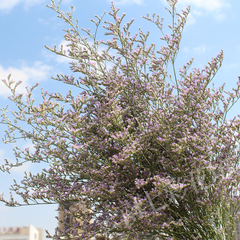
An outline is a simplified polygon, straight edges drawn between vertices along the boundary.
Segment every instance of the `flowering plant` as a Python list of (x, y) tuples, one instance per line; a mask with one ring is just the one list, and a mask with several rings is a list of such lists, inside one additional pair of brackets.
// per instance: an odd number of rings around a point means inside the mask
[[(149, 235), (166, 239), (233, 239), (236, 219), (238, 213), (239, 165), (239, 149), (237, 143), (240, 138), (239, 130), (240, 124), (239, 116), (227, 121), (226, 116), (231, 107), (240, 98), (240, 80), (233, 92), (224, 92), (224, 85), (216, 89), (208, 86), (222, 64), (223, 56), (222, 51), (201, 70), (195, 68), (189, 73), (193, 58), (176, 73), (175, 61), (180, 45), (181, 36), (190, 8), (176, 14), (176, 0), (167, 0), (170, 9), (166, 8), (172, 17), (171, 34), (163, 34), (163, 19), (159, 21), (159, 16), (144, 16), (145, 19), (155, 24), (163, 35), (162, 40), (167, 44), (159, 49), (153, 43), (147, 46), (148, 33), (144, 33), (139, 27), (139, 33), (132, 36), (129, 30), (133, 20), (123, 25), (122, 32), (120, 27), (126, 14), (118, 17), (118, 10), (112, 2), (110, 14), (115, 22), (105, 21), (106, 35), (112, 36), (112, 40), (100, 41), (90, 30), (82, 29), (88, 37), (82, 37), (78, 28), (78, 21), (74, 25), (72, 12), (65, 13), (59, 10), (59, 5), (52, 0), (49, 7), (58, 13), (58, 16), (71, 26), (63, 37), (68, 43), (68, 50), (47, 47), (51, 52), (73, 59), (70, 63), (71, 70), (78, 76), (58, 75), (54, 79), (79, 88), (82, 92), (75, 96), (69, 91), (66, 96), (56, 93), (49, 94), (42, 91), (43, 102), (35, 106), (31, 94), (36, 85), (29, 90), (26, 101), (22, 101), (22, 95), (16, 95), (15, 90), (20, 81), (14, 86), (14, 82), (10, 77), (4, 82), (12, 92), (11, 99), (20, 111), (11, 111), (15, 118), (13, 123), (7, 116), (7, 108), (2, 108), (2, 123), (9, 125), (4, 141), (8, 143), (17, 139), (13, 132), (18, 131), (23, 139), (30, 139), (35, 147), (34, 152), (16, 147), (15, 152), (17, 164), (7, 162), (0, 169), (9, 172), (12, 167), (20, 166), (24, 162), (45, 162), (49, 164), (49, 168), (36, 175), (26, 174), (21, 184), (14, 183), (12, 190), (22, 197), (24, 203), (15, 202), (12, 196), (10, 200), (0, 199), (9, 206), (18, 206), (26, 204), (51, 203), (75, 203), (74, 208), (65, 211), (71, 221), (61, 220), (64, 224), (64, 229), (57, 228), (53, 238), (58, 240), (62, 237), (88, 239), (98, 234), (106, 234), (113, 239), (134, 239)], [(32, 131), (26, 131), (18, 125), (18, 121), (24, 121), (32, 127)], [(100, 25), (104, 16), (96, 16), (96, 30)], [(172, 76), (168, 70), (169, 63), (173, 67)], [(88, 39), (94, 40), (92, 45)], [(104, 50), (99, 50), (102, 45)]]

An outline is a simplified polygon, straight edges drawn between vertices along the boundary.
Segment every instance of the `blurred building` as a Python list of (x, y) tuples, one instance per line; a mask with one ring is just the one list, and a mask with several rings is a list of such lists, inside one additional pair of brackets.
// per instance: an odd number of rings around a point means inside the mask
[[(67, 228), (67, 225), (72, 223), (71, 222), (70, 218), (62, 211), (59, 211), (59, 227), (60, 230), (63, 230), (64, 226), (64, 224), (60, 222), (61, 220), (62, 222), (65, 218), (65, 224), (66, 222), (65, 228)], [(72, 209), (74, 212), (75, 207), (75, 203), (70, 201), (65, 201), (64, 204), (61, 204), (60, 207), (61, 208), (71, 212)], [(141, 236), (139, 233), (138, 240), (158, 240), (160, 239), (153, 236), (150, 234), (146, 236)], [(103, 236), (105, 235), (97, 234), (96, 236), (88, 240), (106, 240), (110, 238)], [(82, 233), (82, 230), (79, 229), (78, 231), (79, 235)], [(130, 237), (129, 240), (131, 240)], [(77, 240), (79, 240), (78, 238)], [(64, 237), (63, 238), (64, 240)]]
[(0, 240), (42, 240), (42, 237), (43, 233), (42, 229), (36, 228), (32, 225), (30, 223), (29, 227), (0, 227)]

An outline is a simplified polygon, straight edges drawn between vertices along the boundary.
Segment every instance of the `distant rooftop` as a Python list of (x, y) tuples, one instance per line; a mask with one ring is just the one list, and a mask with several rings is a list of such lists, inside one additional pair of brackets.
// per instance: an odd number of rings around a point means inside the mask
[(0, 227), (0, 240), (42, 240), (42, 229), (36, 228), (32, 225), (30, 223), (29, 227)]

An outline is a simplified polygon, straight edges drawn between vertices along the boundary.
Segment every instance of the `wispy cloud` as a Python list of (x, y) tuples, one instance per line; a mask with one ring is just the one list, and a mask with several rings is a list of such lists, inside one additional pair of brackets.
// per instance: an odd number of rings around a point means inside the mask
[(228, 64), (224, 64), (223, 67), (225, 69), (239, 69), (239, 64), (234, 62), (230, 63), (230, 61)]
[[(25, 87), (29, 85), (32, 85), (39, 81), (45, 80), (49, 77), (49, 73), (51, 69), (50, 65), (46, 65), (41, 62), (37, 61), (37, 63), (36, 61), (32, 67), (27, 66), (24, 62), (20, 68), (13, 67), (3, 68), (0, 64), (0, 79), (7, 79), (8, 75), (11, 74), (11, 79), (15, 80), (16, 82), (20, 80), (22, 81), (22, 84), (18, 86), (17, 90), (15, 91), (18, 93), (26, 93), (26, 91)], [(0, 81), (0, 96), (5, 97), (9, 96), (11, 93), (10, 91), (2, 81)]]
[[(64, 40), (62, 40), (58, 46), (58, 50), (60, 50), (62, 45), (63, 52), (64, 51), (66, 51), (67, 54), (67, 50), (71, 47), (66, 46), (70, 43), (68, 41)], [(72, 59), (62, 56), (58, 55), (56, 57), (56, 61), (60, 63), (68, 63), (72, 61)], [(102, 52), (103, 50), (107, 50), (107, 47), (105, 46), (101, 45), (99, 46), (97, 51), (99, 55), (100, 55), (104, 54)], [(88, 43), (90, 46), (94, 45), (94, 42), (92, 41), (88, 41)], [(84, 48), (85, 46), (81, 44), (79, 44), (79, 48), (80, 47)], [(110, 50), (109, 53), (113, 55), (114, 55), (114, 52)], [(87, 51), (89, 52), (88, 49)]]
[(32, 164), (31, 162), (27, 162), (22, 165), (23, 166), (13, 167), (11, 170), (11, 172), (17, 173), (21, 175), (25, 173), (23, 172), (30, 172)]
[(0, 10), (7, 11), (9, 11), (16, 6), (21, 3), (23, 4), (25, 9), (27, 9), (32, 6), (36, 4), (42, 3), (45, 1), (43, 0), (0, 0)]
[(8, 11), (10, 10), (21, 2), (23, 1), (21, 0), (1, 0), (0, 3), (0, 10)]
[(218, 20), (221, 20), (225, 18), (226, 16), (224, 12), (225, 9), (230, 7), (230, 5), (227, 0), (183, 0), (179, 0), (178, 2), (178, 6), (181, 8), (185, 8), (190, 5), (192, 9), (193, 15), (201, 15), (211, 13), (214, 18)]
[(194, 48), (193, 51), (200, 54), (205, 52), (206, 50), (206, 46), (203, 44), (199, 46)]
[(192, 53), (193, 52), (197, 54), (201, 54), (205, 52), (206, 50), (206, 46), (203, 44), (201, 44), (201, 45), (192, 49), (191, 49), (188, 47), (184, 48), (183, 51), (184, 52), (191, 52)]
[[(67, 50), (70, 48), (67, 46), (69, 43), (69, 42), (65, 40), (62, 40), (58, 46), (58, 50), (60, 50), (62, 48), (64, 52), (65, 50), (67, 54)], [(57, 62), (62, 63), (68, 63), (72, 60), (68, 58), (60, 55), (57, 55), (56, 60)]]
[(209, 11), (218, 11), (222, 10), (226, 7), (228, 7), (231, 5), (225, 0), (210, 0), (212, 1), (206, 0), (179, 0), (178, 3), (178, 4), (183, 5), (190, 5), (194, 7), (201, 8), (204, 10)]
[(186, 27), (192, 25), (196, 22), (196, 20), (194, 16), (194, 12), (193, 14), (190, 12), (187, 18)]
[(24, 8), (27, 9), (37, 4), (44, 3), (44, 0), (25, 0), (23, 1), (24, 3)]

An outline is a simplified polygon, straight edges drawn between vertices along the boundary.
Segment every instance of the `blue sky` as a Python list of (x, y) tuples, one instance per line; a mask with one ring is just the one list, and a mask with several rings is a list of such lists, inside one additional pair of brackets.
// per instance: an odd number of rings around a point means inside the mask
[[(14, 80), (23, 80), (17, 92), (25, 92), (25, 86), (31, 86), (40, 81), (40, 85), (35, 91), (34, 96), (37, 101), (41, 101), (40, 94), (41, 87), (49, 92), (67, 92), (71, 87), (50, 79), (60, 73), (71, 74), (68, 65), (68, 60), (58, 56), (46, 49), (44, 45), (51, 46), (65, 44), (62, 30), (69, 27), (61, 19), (57, 18), (57, 14), (44, 5), (50, 4), (50, 0), (0, 0), (0, 79), (4, 79), (11, 73)], [(224, 53), (223, 65), (217, 74), (214, 80), (216, 87), (226, 82), (226, 90), (230, 90), (235, 84), (240, 73), (240, 17), (239, 13), (240, 7), (240, 2), (233, 0), (180, 0), (177, 9), (184, 9), (190, 4), (191, 12), (184, 32), (180, 51), (177, 62), (177, 68), (180, 67), (194, 56), (193, 66), (201, 68), (223, 49)], [(57, 225), (56, 214), (57, 205), (45, 205), (10, 208), (0, 202), (0, 227), (15, 226), (26, 226), (30, 223), (39, 228), (48, 229), (52, 234)], [(166, 1), (162, 0), (118, 0), (113, 3), (121, 8), (120, 13), (127, 12), (126, 21), (135, 18), (132, 30), (133, 35), (140, 26), (145, 31), (150, 31), (150, 41), (160, 45), (161, 34), (155, 26), (141, 17), (148, 12), (152, 15), (153, 11), (165, 18), (164, 25), (166, 26), (171, 23), (167, 12), (164, 8)], [(62, 0), (61, 8), (66, 11), (70, 10), (70, 6), (74, 4), (74, 18), (78, 18), (80, 27), (95, 29), (90, 20), (95, 14), (101, 15), (105, 9), (109, 13), (111, 0)], [(9, 188), (14, 179), (21, 180), (24, 171), (39, 172), (43, 165), (26, 164), (22, 167), (13, 170), (11, 175), (0, 172), (0, 193), (5, 192), (5, 198), (9, 196)], [(10, 93), (4, 84), (0, 81), (0, 108), (10, 105), (10, 109), (15, 107), (7, 98)], [(0, 165), (5, 158), (14, 161), (14, 156), (12, 152), (13, 145), (6, 145), (0, 142)], [(230, 112), (228, 119), (239, 113), (239, 103)], [(29, 143), (23, 141), (16, 144), (21, 147), (29, 146)], [(4, 134), (5, 125), (0, 125), (0, 135)], [(99, 39), (103, 39), (103, 31), (99, 31)]]

